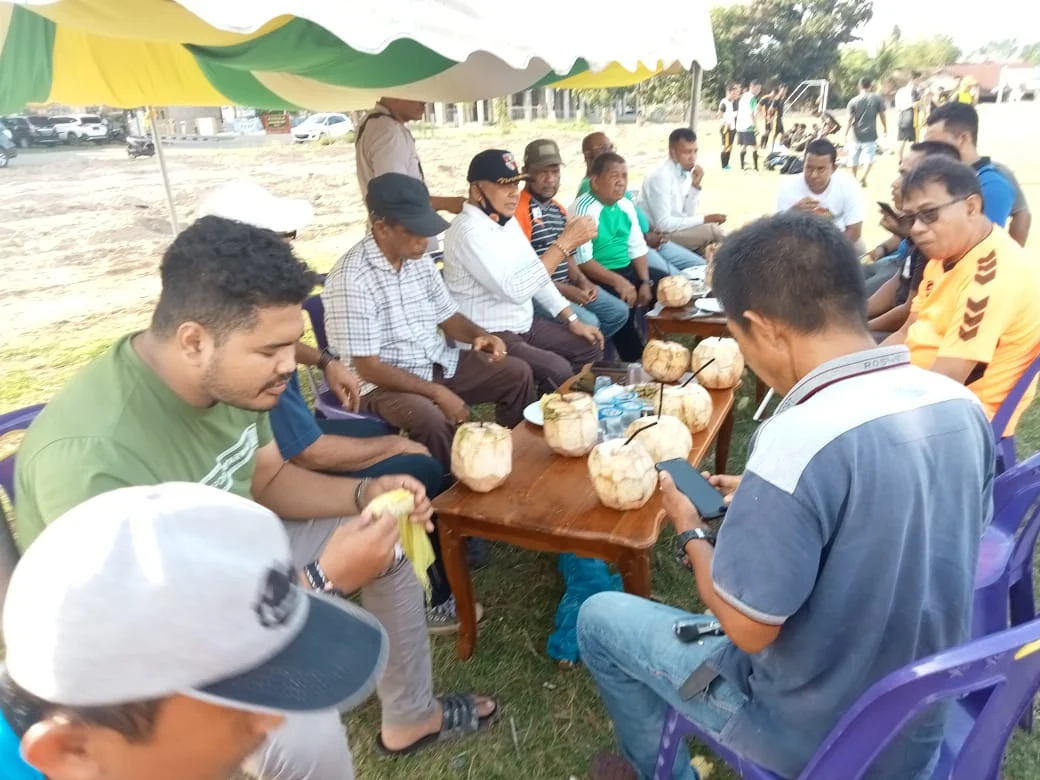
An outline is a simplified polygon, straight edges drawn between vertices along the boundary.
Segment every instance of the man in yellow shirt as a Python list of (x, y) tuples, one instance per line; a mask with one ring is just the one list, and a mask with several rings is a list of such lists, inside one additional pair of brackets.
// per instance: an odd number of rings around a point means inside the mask
[[(905, 343), (915, 364), (943, 374), (968, 386), (980, 399), (990, 420), (1030, 363), (1040, 354), (1040, 266), (1007, 233), (984, 215), (979, 179), (970, 167), (943, 157), (930, 157), (907, 174), (903, 183), (903, 218), (915, 245), (929, 258), (906, 324), (885, 343)], [(1022, 411), (1034, 400), (1035, 382), (1010, 420), (1004, 435), (1012, 435)]]

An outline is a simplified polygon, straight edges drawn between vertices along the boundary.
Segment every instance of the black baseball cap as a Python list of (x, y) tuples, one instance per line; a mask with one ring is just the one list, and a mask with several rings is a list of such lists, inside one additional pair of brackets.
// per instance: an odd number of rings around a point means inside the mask
[(366, 200), (366, 205), (371, 215), (376, 218), (389, 218), (398, 222), (414, 235), (428, 237), (437, 235), (449, 228), (449, 223), (437, 214), (431, 204), (428, 190), (424, 182), (408, 175), (392, 172), (375, 177), (369, 182)]
[(526, 174), (521, 173), (519, 165), (510, 151), (498, 149), (491, 149), (480, 152), (472, 159), (468, 169), (467, 182), (489, 181), (501, 184), (506, 184), (528, 179)]

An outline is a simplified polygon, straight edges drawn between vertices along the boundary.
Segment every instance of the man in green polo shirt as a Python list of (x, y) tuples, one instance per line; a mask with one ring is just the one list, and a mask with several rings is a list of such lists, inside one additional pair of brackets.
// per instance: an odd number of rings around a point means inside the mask
[[(361, 590), (362, 604), (380, 620), (390, 637), (388, 664), (378, 688), (382, 709), (382, 727), (376, 739), (386, 752), (403, 752), (446, 736), (474, 733), (496, 709), (493, 700), (469, 695), (435, 698), (423, 590), (409, 561), (398, 554), (399, 520), (386, 514), (377, 518), (364, 508), (377, 496), (400, 487), (412, 492), (416, 501), (412, 520), (432, 530), (432, 508), (421, 483), (403, 474), (362, 480), (313, 473), (281, 458), (267, 418), (296, 369), (295, 346), (303, 334), (302, 304), (317, 279), (278, 233), (208, 215), (185, 229), (165, 252), (161, 267), (162, 289), (149, 329), (123, 338), (74, 377), (47, 406), (28, 431), (18, 453), (16, 469), (16, 515), (20, 545), (28, 546), (44, 527), (74, 505), (116, 488), (172, 482), (196, 482), (252, 499), (283, 518), (300, 580), (326, 595)], [(247, 762), (246, 771), (264, 780), (354, 780), (351, 756), (338, 712), (289, 716)], [(202, 557), (197, 574), (205, 579), (209, 563)]]
[(653, 297), (647, 255), (649, 251), (632, 201), (626, 197), (628, 178), (627, 164), (621, 156), (612, 151), (598, 155), (591, 165), (589, 179), (590, 191), (578, 198), (570, 210), (571, 216), (591, 216), (599, 226), (596, 238), (576, 249), (576, 260), (587, 277), (598, 284), (613, 290), (630, 308), (630, 315), (627, 323), (612, 339), (620, 359), (633, 362), (640, 358), (644, 344), (635, 325), (636, 307), (648, 307)]

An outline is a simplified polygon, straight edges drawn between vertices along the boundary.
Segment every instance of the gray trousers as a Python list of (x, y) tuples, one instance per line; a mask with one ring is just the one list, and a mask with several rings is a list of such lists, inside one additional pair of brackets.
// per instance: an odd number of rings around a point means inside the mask
[[(380, 620), (387, 632), (390, 644), (387, 668), (377, 687), (382, 709), (383, 726), (410, 726), (432, 717), (439, 705), (433, 694), (431, 649), (426, 625), (424, 592), (409, 561), (405, 559), (361, 590), (362, 605)], [(354, 780), (351, 754), (339, 712), (287, 716), (284, 725), (271, 734), (265, 745), (243, 764), (243, 770), (261, 780)], [(294, 556), (294, 565), (299, 568), (316, 559), (336, 528), (354, 517), (320, 520), (284, 522)]]

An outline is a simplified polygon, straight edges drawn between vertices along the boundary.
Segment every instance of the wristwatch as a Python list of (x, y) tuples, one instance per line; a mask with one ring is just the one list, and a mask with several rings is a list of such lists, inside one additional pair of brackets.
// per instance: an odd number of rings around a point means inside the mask
[(704, 540), (714, 546), (716, 541), (716, 534), (712, 530), (701, 528), (696, 528), (685, 531), (678, 535), (677, 542), (679, 549), (685, 552), (686, 547), (692, 540)]
[(572, 323), (578, 319), (578, 317), (573, 311), (567, 316), (566, 320), (568, 324)]
[(318, 366), (320, 370), (325, 371), (328, 365), (333, 361), (338, 361), (341, 357), (336, 353), (334, 352), (326, 346), (326, 347), (322, 349), (318, 360)]
[(647, 279), (642, 279), (644, 280), (640, 280), (640, 287), (644, 285), (650, 286), (650, 281)]
[(341, 596), (343, 595), (326, 576), (317, 560), (308, 563), (304, 568), (303, 571), (309, 585), (313, 591), (324, 594)]

